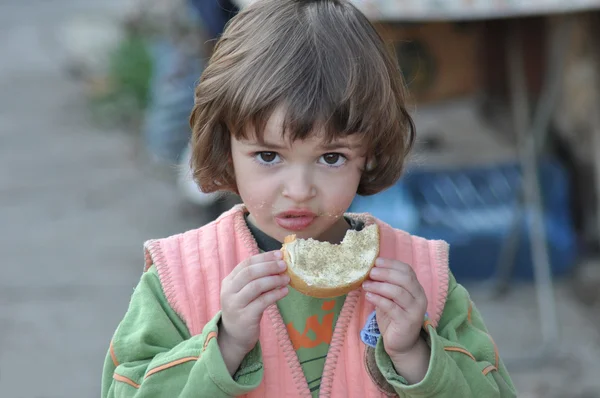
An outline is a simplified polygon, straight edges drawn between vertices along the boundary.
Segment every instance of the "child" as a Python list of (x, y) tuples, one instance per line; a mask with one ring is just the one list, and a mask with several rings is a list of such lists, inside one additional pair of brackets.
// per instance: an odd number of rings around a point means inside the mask
[[(448, 245), (411, 236), (367, 215), (345, 214), (356, 194), (374, 194), (396, 183), (414, 139), (414, 124), (403, 103), (405, 94), (399, 68), (368, 20), (346, 0), (259, 0), (233, 18), (221, 38), (197, 88), (195, 106), (191, 117), (194, 176), (205, 191), (230, 190), (240, 194), (244, 204), (233, 208), (210, 225), (176, 236), (146, 243), (146, 270), (132, 297), (129, 309), (114, 335), (104, 367), (102, 397), (383, 397), (387, 396), (455, 398), (515, 397), (515, 390), (495, 346), (466, 290), (456, 282), (448, 268)], [(339, 298), (321, 299), (304, 296), (290, 287), (279, 248), (288, 233), (338, 244), (349, 229), (359, 230), (370, 223), (379, 223), (381, 240), (380, 257), (363, 287)]]

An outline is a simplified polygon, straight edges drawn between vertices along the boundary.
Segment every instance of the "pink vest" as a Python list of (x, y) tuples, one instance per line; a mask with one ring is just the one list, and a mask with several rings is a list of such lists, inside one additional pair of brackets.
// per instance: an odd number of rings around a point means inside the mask
[[(199, 229), (164, 239), (145, 242), (146, 264), (156, 266), (168, 302), (186, 324), (192, 336), (200, 334), (205, 324), (220, 311), (220, 287), (222, 279), (232, 271), (235, 266), (248, 257), (259, 253), (259, 249), (245, 222), (243, 205), (239, 205), (222, 215), (215, 221)], [(364, 297), (363, 292), (359, 289), (348, 294), (335, 327), (322, 378), (320, 396), (357, 398), (389, 396), (368, 364), (367, 347), (360, 338), (360, 332), (374, 308)], [(449, 273), (448, 266), (448, 245), (441, 241), (429, 241), (395, 229), (371, 216), (363, 214), (352, 214), (348, 216), (364, 221), (367, 225), (375, 222), (379, 225), (381, 241), (380, 257), (397, 259), (412, 266), (427, 295), (428, 301), (427, 311), (432, 324), (436, 327), (444, 307), (447, 294)], [(311, 393), (284, 323), (276, 305), (271, 305), (262, 320), (260, 337), (264, 367), (264, 377), (260, 386), (245, 397), (310, 397)]]

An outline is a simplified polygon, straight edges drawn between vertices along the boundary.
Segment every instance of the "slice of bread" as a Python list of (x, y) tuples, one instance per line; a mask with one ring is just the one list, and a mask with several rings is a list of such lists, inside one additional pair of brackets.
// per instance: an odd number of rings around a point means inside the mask
[(360, 287), (369, 274), (379, 254), (379, 230), (377, 224), (372, 224), (359, 231), (349, 230), (340, 244), (336, 245), (311, 239), (296, 239), (295, 235), (286, 236), (282, 249), (284, 260), (287, 264), (287, 274), (291, 277), (290, 286), (306, 295), (319, 298), (330, 298), (340, 296)]

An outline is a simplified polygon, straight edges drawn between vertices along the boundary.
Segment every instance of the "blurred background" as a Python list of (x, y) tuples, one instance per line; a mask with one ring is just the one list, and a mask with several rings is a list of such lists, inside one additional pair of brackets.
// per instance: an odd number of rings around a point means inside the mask
[[(131, 293), (143, 270), (143, 241), (202, 226), (238, 201), (236, 197), (207, 195), (198, 192), (187, 171), (188, 116), (193, 102), (193, 91), (213, 44), (229, 18), (250, 0), (24, 0), (0, 2), (0, 247), (3, 254), (0, 282), (0, 398), (75, 398), (99, 396), (102, 366), (112, 333), (125, 312)], [(451, 268), (459, 281), (467, 286), (484, 317), (522, 397), (600, 398), (600, 383), (596, 363), (600, 353), (600, 61), (599, 0), (355, 0), (396, 52), (411, 93), (411, 108), (417, 124), (418, 142), (404, 178), (395, 186), (373, 197), (357, 197), (351, 211), (368, 211), (397, 227), (429, 238), (444, 239), (451, 244)]]

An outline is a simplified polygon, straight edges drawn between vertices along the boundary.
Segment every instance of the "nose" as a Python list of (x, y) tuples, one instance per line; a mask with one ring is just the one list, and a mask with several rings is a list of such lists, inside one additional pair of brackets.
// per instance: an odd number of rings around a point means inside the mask
[(284, 179), (283, 188), (282, 192), (283, 196), (297, 203), (302, 203), (307, 201), (316, 196), (317, 189), (314, 183), (314, 179), (311, 172), (305, 168), (298, 167), (287, 173)]

